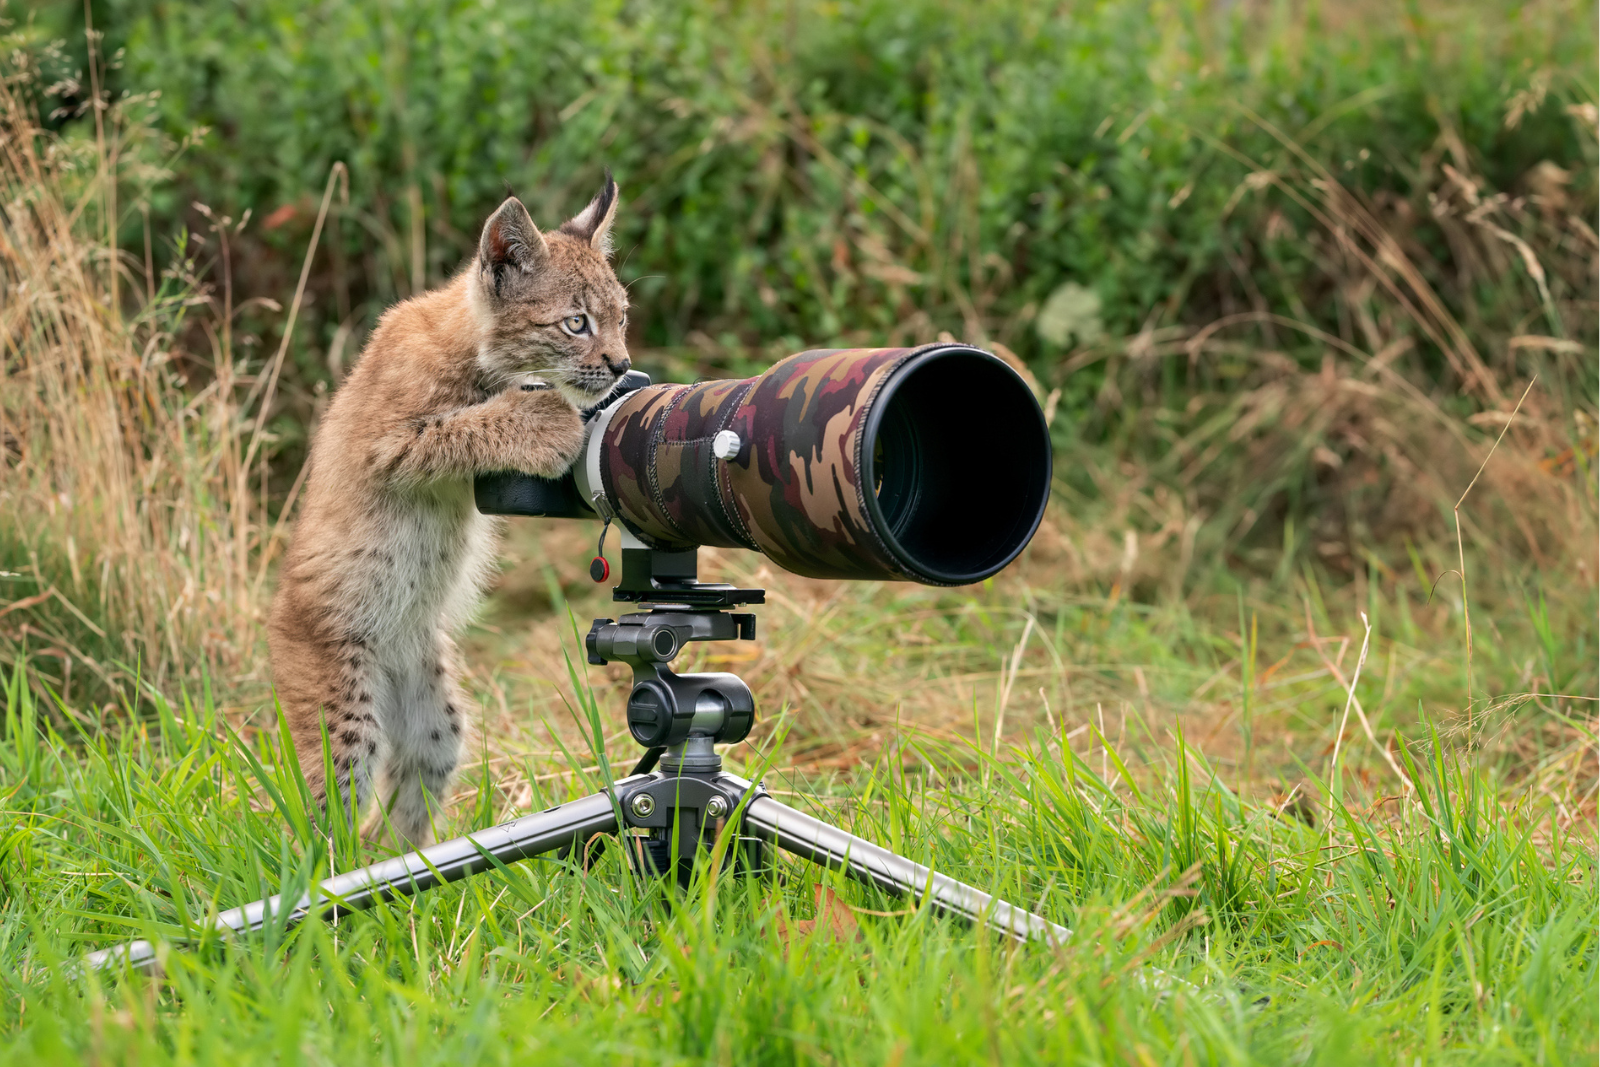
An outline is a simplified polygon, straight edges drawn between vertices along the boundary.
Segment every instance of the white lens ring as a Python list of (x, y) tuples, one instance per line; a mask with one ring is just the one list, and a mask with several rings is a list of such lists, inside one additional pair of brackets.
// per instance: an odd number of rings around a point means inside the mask
[(622, 397), (603, 409), (586, 424), (584, 442), (578, 463), (574, 465), (574, 479), (582, 499), (586, 502), (603, 518), (614, 518), (615, 513), (605, 496), (600, 463), (600, 453), (604, 446), (606, 428), (626, 397)]

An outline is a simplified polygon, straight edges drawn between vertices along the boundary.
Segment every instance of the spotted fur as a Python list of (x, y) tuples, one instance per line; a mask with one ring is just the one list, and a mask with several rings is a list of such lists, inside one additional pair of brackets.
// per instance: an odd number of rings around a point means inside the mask
[(331, 403), (313, 442), (302, 508), (280, 576), (268, 626), (273, 676), (306, 779), (320, 802), (328, 795), (322, 739), (326, 731), (338, 801), (360, 810), (380, 784), (389, 821), (401, 842), (424, 844), (431, 834), (431, 812), (445, 797), (474, 709), (461, 688), (451, 632), (467, 621), (495, 564), (498, 526), (473, 507), (472, 480), (478, 473), (507, 469), (551, 477), (569, 468), (582, 440), (577, 410), (604, 395), (630, 364), (624, 338), (626, 296), (609, 263), (609, 232), (618, 199), (609, 174), (604, 187), (584, 211), (550, 234), (541, 233), (520, 201), (509, 197), (486, 222), (474, 261), (445, 286), (399, 304), (383, 315), (356, 366)]

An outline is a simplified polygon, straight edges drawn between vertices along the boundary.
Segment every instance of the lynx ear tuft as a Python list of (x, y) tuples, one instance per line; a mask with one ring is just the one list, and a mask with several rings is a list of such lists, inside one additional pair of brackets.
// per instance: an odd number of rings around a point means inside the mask
[(610, 231), (614, 219), (618, 198), (618, 188), (608, 168), (602, 189), (581, 213), (564, 223), (560, 228), (561, 232), (585, 241), (594, 249), (609, 257), (612, 250)]
[(500, 295), (511, 271), (527, 274), (535, 273), (549, 253), (546, 242), (523, 204), (513, 196), (508, 197), (484, 225), (478, 251), (479, 267), (496, 296)]

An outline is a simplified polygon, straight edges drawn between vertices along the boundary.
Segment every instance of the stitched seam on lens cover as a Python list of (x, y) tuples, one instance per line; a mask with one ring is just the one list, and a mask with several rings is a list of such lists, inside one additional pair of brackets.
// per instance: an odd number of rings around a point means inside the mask
[[(723, 503), (721, 494), (722, 480), (719, 476), (714, 454), (708, 453), (712, 479), (716, 493), (716, 502), (728, 528), (748, 548), (755, 551), (762, 551), (734, 510), (731, 514)], [(655, 443), (655, 448), (687, 449), (713, 442), (717, 433), (725, 429), (745, 397), (755, 387), (753, 382), (741, 383), (741, 390), (720, 427), (710, 434), (679, 441), (661, 440)], [(653, 473), (657, 466), (652, 462), (650, 468)]]
[(652, 433), (647, 465), (647, 474), (651, 495), (661, 517), (683, 542), (693, 543), (676, 524), (666, 506), (659, 482), (659, 473), (656, 457), (662, 444), (667, 443), (663, 440), (668, 419), (689, 391), (690, 387), (685, 386), (674, 394), (657, 419)]
[[(736, 507), (725, 505), (723, 489), (725, 484), (728, 498), (732, 496), (731, 476), (725, 481), (724, 472), (729, 460), (719, 467), (714, 452), (711, 457), (713, 480), (717, 489), (716, 498), (730, 529), (741, 536), (745, 545), (753, 550), (760, 551), (759, 547), (743, 522)], [(748, 379), (727, 407), (727, 413), (717, 431), (711, 435), (713, 441), (717, 433), (727, 429), (737, 411), (742, 407), (745, 399), (755, 386), (755, 379)], [(750, 442), (753, 461), (755, 444)]]

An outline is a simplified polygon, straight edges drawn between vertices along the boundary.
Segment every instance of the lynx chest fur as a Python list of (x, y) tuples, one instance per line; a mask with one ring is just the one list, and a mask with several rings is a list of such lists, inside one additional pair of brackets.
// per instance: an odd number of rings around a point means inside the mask
[(471, 709), (460, 687), (451, 632), (467, 620), (494, 565), (499, 528), (473, 507), (472, 481), (477, 474), (506, 469), (552, 477), (570, 466), (582, 439), (577, 408), (598, 401), (630, 366), (624, 338), (626, 297), (609, 264), (609, 232), (618, 198), (611, 178), (584, 211), (550, 234), (540, 232), (521, 203), (510, 197), (486, 222), (474, 261), (448, 285), (393, 307), (382, 317), (355, 368), (334, 398), (312, 444), (303, 505), (280, 576), (268, 627), (274, 682), (305, 775), (317, 796), (359, 810), (380, 786), (385, 819), (400, 842), (423, 844), (456, 768)]

